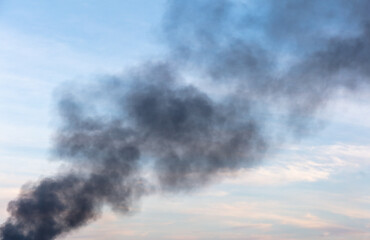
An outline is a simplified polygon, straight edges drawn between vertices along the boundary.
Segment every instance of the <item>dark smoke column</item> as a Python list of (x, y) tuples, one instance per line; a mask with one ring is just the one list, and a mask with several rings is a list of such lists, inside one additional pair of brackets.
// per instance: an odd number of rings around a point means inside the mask
[[(123, 213), (130, 211), (131, 203), (137, 199), (144, 191), (143, 183), (137, 176), (139, 153), (138, 149), (127, 141), (129, 134), (116, 132), (116, 137), (109, 134), (116, 129), (103, 129), (95, 128), (92, 130), (80, 129), (67, 139), (62, 140), (74, 145), (63, 148), (63, 151), (75, 151), (71, 153), (65, 153), (72, 157), (80, 154), (90, 158), (89, 171), (82, 172), (76, 165), (70, 173), (44, 179), (39, 183), (24, 186), (18, 199), (9, 203), (8, 210), (11, 216), (1, 228), (1, 239), (6, 240), (50, 240), (79, 227), (98, 217), (103, 204), (107, 203)], [(120, 142), (116, 147), (115, 141)], [(63, 138), (69, 136), (59, 136)]]
[[(218, 181), (225, 174), (257, 164), (267, 155), (271, 146), (275, 147), (292, 134), (302, 134), (312, 127), (311, 117), (339, 90), (354, 91), (360, 88), (367, 91), (369, 82), (370, 45), (369, 16), (366, 10), (370, 7), (369, 1), (319, 0), (306, 1), (300, 0), (254, 1), (265, 14), (258, 15), (240, 0), (170, 0), (168, 4), (168, 9), (164, 23), (164, 36), (168, 45), (168, 57), (161, 62), (144, 64), (122, 77), (106, 77), (94, 86), (82, 86), (80, 90), (71, 90), (63, 92), (58, 103), (62, 123), (56, 134), (54, 154), (61, 160), (68, 164), (69, 168), (58, 175), (44, 179), (37, 183), (25, 185), (17, 199), (9, 203), (8, 209), (10, 216), (0, 229), (0, 240), (54, 240), (96, 219), (99, 215), (104, 204), (123, 213), (128, 213), (143, 196), (151, 193), (192, 191)], [(202, 81), (206, 81), (215, 86), (226, 87), (233, 86), (229, 92), (221, 96), (208, 94), (203, 90), (183, 81), (189, 70)], [(328, 34), (326, 30), (327, 26), (341, 28), (357, 28), (350, 35)], [(295, 55), (295, 61), (289, 64), (282, 63), (281, 56), (286, 54)], [(147, 179), (142, 172), (149, 167), (154, 177)], [(343, 15), (353, 21), (339, 21)], [(276, 112), (282, 113), (283, 117), (273, 118)]]
[[(59, 103), (63, 124), (57, 134), (55, 153), (62, 159), (69, 163), (72, 170), (54, 177), (47, 178), (33, 185), (26, 185), (18, 199), (9, 203), (8, 209), (11, 216), (1, 228), (2, 240), (52, 240), (97, 218), (103, 205), (107, 204), (123, 213), (127, 213), (141, 196), (156, 191), (187, 191), (195, 189), (213, 181), (222, 171), (232, 171), (243, 166), (250, 166), (266, 150), (266, 145), (259, 133), (259, 126), (252, 116), (248, 116), (248, 108), (241, 107), (237, 108), (233, 102), (215, 102), (196, 88), (176, 83), (175, 71), (167, 64), (147, 65), (132, 75), (128, 75), (126, 79), (135, 79), (135, 81), (109, 79), (94, 90), (100, 97), (80, 96), (78, 100), (72, 93), (65, 93)], [(142, 166), (151, 161), (156, 178), (149, 182), (141, 176)], [(97, 108), (103, 103), (109, 102), (111, 111), (108, 118), (105, 111), (94, 114), (90, 111), (93, 105)]]

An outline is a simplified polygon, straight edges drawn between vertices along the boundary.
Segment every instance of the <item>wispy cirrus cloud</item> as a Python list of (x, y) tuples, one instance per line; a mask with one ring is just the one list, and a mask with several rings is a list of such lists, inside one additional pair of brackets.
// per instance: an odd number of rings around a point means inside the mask
[(307, 146), (299, 147), (291, 146), (286, 149), (283, 154), (278, 154), (272, 159), (269, 164), (252, 168), (246, 168), (242, 169), (232, 178), (226, 181), (229, 183), (247, 185), (277, 185), (301, 182), (315, 182), (328, 179), (336, 174), (344, 172), (354, 172), (364, 168), (364, 166), (370, 166), (370, 146), (366, 145), (335, 144), (337, 145)]

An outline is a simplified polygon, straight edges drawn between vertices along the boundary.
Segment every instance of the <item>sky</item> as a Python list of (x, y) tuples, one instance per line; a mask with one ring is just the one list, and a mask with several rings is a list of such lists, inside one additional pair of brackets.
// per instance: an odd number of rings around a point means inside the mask
[[(260, 163), (252, 167), (240, 169), (230, 176), (194, 191), (177, 193), (155, 194), (141, 199), (129, 215), (120, 214), (106, 206), (99, 218), (59, 239), (74, 240), (132, 239), (181, 240), (209, 240), (214, 239), (261, 240), (325, 239), (329, 240), (370, 239), (370, 140), (370, 108), (369, 93), (361, 92), (357, 94), (345, 94), (334, 96), (316, 117), (322, 124), (307, 136), (278, 146)], [(35, 1), (3, 0), (0, 4), (0, 194), (0, 222), (5, 222), (8, 216), (7, 203), (16, 197), (23, 185), (54, 174), (64, 167), (51, 152), (55, 130), (59, 124), (56, 106), (56, 92), (66, 84), (85, 83), (99, 79), (107, 75), (121, 75), (129, 68), (149, 59), (158, 59), (165, 53), (160, 30), (166, 6), (165, 0), (86, 1), (58, 0), (53, 1), (39, 0)]]

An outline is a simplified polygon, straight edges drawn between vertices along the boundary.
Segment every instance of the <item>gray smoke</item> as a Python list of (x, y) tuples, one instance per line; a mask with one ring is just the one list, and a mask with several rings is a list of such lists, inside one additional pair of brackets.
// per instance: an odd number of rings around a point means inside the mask
[[(370, 25), (366, 10), (370, 6), (367, 0), (341, 1), (299, 1), (288, 0), (276, 1), (208, 0), (170, 0), (164, 22), (164, 38), (168, 46), (167, 57), (161, 62), (144, 64), (121, 76), (106, 77), (93, 86), (83, 86), (78, 90), (62, 91), (58, 104), (62, 123), (55, 137), (55, 155), (69, 164), (71, 170), (23, 187), (19, 198), (9, 203), (8, 210), (11, 217), (1, 226), (1, 240), (52, 240), (88, 223), (99, 216), (102, 206), (106, 204), (123, 213), (129, 213), (142, 196), (156, 192), (178, 192), (195, 190), (217, 181), (223, 173), (249, 167), (260, 162), (272, 147), (281, 141), (284, 135), (301, 134), (312, 127), (312, 117), (333, 95), (342, 90), (353, 91), (366, 88), (369, 83), (370, 43)], [(213, 94), (198, 85), (203, 82), (223, 88), (231, 87), (227, 94)], [(190, 83), (186, 80), (190, 73), (197, 77), (197, 82)], [(153, 176), (149, 178), (143, 173), (149, 169)]]

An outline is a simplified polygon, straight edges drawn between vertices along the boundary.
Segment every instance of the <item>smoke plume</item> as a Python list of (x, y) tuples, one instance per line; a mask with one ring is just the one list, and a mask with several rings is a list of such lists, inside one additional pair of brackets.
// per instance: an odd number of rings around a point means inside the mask
[[(96, 219), (99, 215), (103, 205), (108, 205), (124, 214), (130, 212), (141, 197), (153, 193), (170, 193), (196, 190), (219, 180), (223, 173), (228, 173), (257, 164), (268, 154), (271, 146), (276, 146), (286, 135), (297, 134), (301, 135), (312, 127), (312, 119), (317, 111), (325, 106), (330, 97), (341, 91), (354, 91), (366, 88), (369, 83), (370, 45), (369, 2), (365, 0), (315, 0), (311, 1), (291, 0), (274, 1), (210, 0), (170, 0), (164, 20), (162, 36), (167, 45), (166, 57), (160, 62), (147, 62), (120, 76), (108, 76), (92, 86), (82, 86), (64, 91), (60, 94), (58, 106), (62, 123), (55, 136), (55, 156), (67, 163), (70, 168), (53, 177), (46, 178), (37, 183), (25, 185), (17, 199), (10, 202), (8, 206), (10, 217), (1, 227), (0, 234), (2, 240), (53, 240)], [(213, 88), (228, 90), (221, 93)], [(150, 178), (143, 172), (151, 172)]]

